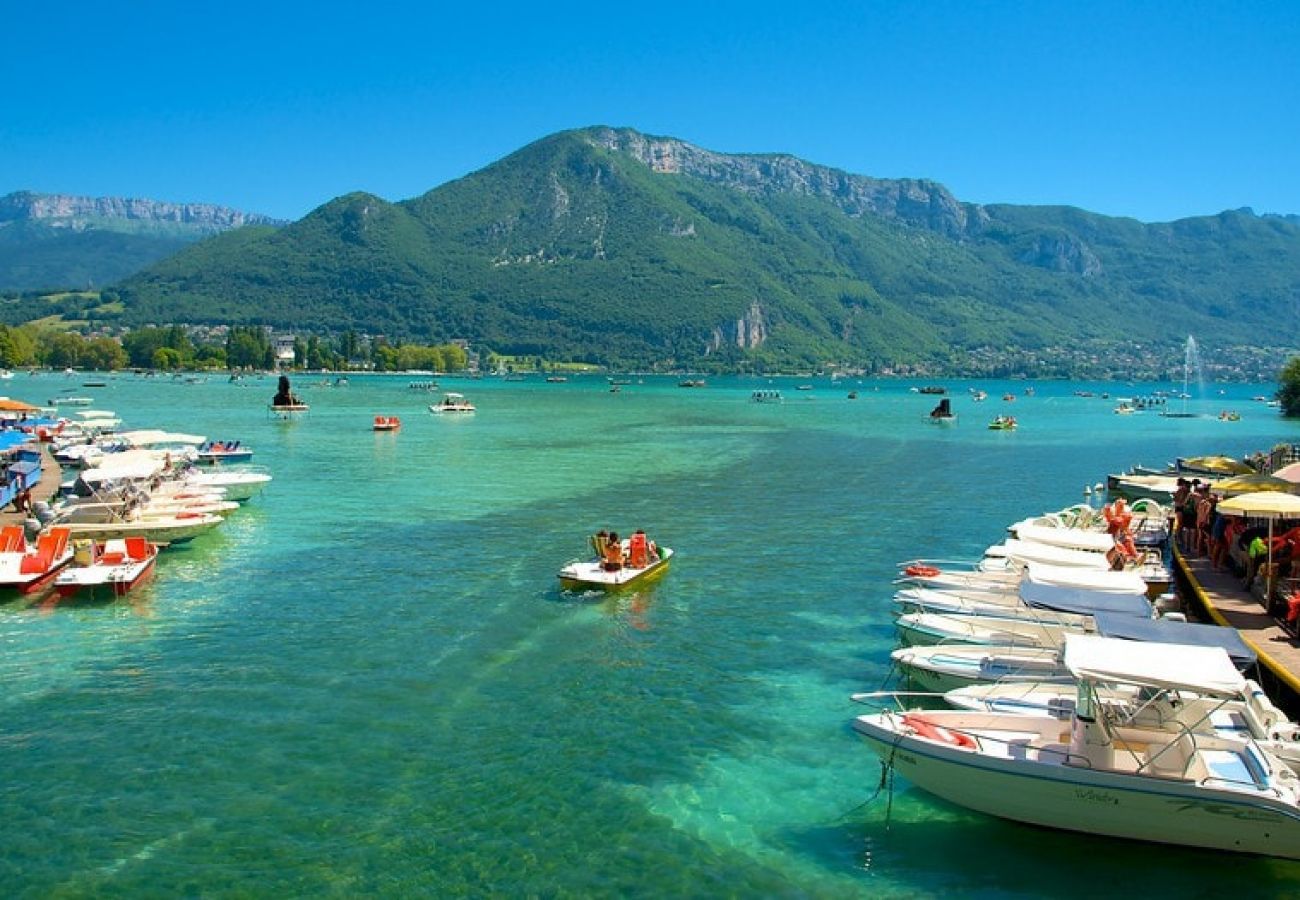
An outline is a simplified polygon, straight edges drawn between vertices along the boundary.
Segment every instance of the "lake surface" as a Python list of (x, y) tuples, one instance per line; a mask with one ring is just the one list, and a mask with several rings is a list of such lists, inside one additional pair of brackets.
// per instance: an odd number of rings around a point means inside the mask
[[(936, 399), (909, 392), (910, 382), (713, 379), (699, 390), (651, 377), (611, 394), (602, 377), (563, 382), (441, 379), (479, 404), (473, 417), (434, 417), (425, 408), (436, 396), (406, 387), (425, 376), (353, 376), (346, 386), (325, 387), (315, 375), (293, 379), (312, 411), (295, 424), (266, 418), (274, 378), (197, 383), (123, 375), (94, 390), (61, 375), (19, 376), (4, 391), (40, 404), (70, 386), (124, 417), (126, 427), (165, 427), (248, 443), (276, 481), (216, 532), (162, 555), (154, 583), (124, 603), (76, 608), (0, 607), (0, 883), (9, 897), (492, 895), (912, 897), (925, 896), (1203, 896), (1300, 893), (1300, 864), (1062, 834), (1000, 821), (950, 806), (902, 782), (876, 796), (881, 766), (851, 731), (851, 693), (882, 686), (894, 641), (889, 610), (897, 561), (909, 558), (974, 559), (1012, 520), (1075, 503), (1110, 471), (1204, 453), (1240, 455), (1300, 439), (1300, 425), (1249, 399), (1276, 386), (1208, 385), (1190, 411), (1240, 410), (1241, 422), (1113, 415), (1114, 399), (1073, 397), (1075, 389), (1134, 396), (1179, 386), (1054, 383), (947, 382), (960, 423), (938, 428), (925, 420)], [(609, 600), (562, 595), (554, 573), (600, 528), (643, 529), (679, 555), (659, 585)], [(373, 433), (372, 416), (401, 415), (400, 433)], [(780, 388), (785, 404), (749, 403), (756, 387)], [(1019, 418), (1014, 433), (985, 429), (1000, 411)], [(972, 403), (967, 388), (987, 389), (988, 401)]]

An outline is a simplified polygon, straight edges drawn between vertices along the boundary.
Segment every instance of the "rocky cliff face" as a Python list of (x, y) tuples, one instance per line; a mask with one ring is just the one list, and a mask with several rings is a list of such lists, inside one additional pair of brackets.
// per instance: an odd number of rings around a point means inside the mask
[(20, 191), (0, 197), (0, 223), (29, 220), (38, 220), (50, 226), (80, 230), (92, 221), (101, 222), (108, 220), (178, 226), (200, 233), (216, 233), (250, 224), (284, 224), (267, 216), (210, 204), (190, 203), (172, 203), (136, 198), (99, 198)]
[(710, 151), (677, 139), (648, 136), (630, 129), (595, 128), (586, 133), (594, 145), (631, 156), (657, 172), (686, 175), (754, 194), (790, 194), (820, 198), (833, 203), (851, 216), (873, 215), (944, 234), (952, 239), (961, 240), (978, 235), (990, 220), (982, 206), (959, 202), (946, 188), (936, 182), (914, 179), (877, 179), (812, 164), (789, 155), (732, 155)]

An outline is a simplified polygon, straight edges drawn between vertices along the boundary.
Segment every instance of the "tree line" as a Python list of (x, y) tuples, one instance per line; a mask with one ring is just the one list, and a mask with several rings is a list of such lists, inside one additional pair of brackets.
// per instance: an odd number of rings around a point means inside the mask
[[(268, 370), (277, 368), (276, 348), (266, 330), (257, 326), (232, 326), (221, 336), (203, 338), (182, 326), (144, 327), (120, 335), (87, 337), (77, 332), (30, 324), (15, 326), (0, 324), (0, 367), (11, 368), (41, 366), (109, 371), (131, 367), (164, 370), (243, 369)], [(431, 345), (392, 343), (381, 337), (368, 339), (350, 331), (331, 338), (314, 335), (293, 340), (293, 368), (310, 369), (396, 371), (418, 369), (443, 372), (462, 371), (468, 366), (467, 350), (455, 344)]]

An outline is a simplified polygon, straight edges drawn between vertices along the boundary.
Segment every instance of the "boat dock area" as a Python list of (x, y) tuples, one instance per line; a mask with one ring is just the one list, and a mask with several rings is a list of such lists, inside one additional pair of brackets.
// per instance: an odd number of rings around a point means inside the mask
[[(36, 483), (30, 486), (30, 497), (32, 501), (48, 501), (58, 492), (62, 479), (61, 465), (53, 457), (48, 443), (43, 442), (35, 445), (39, 449), (40, 461)], [(9, 525), (25, 525), (28, 514), (15, 511), (12, 501), (18, 485), (10, 484), (5, 492), (3, 505), (0, 509), (0, 526)]]
[(1244, 588), (1239, 577), (1229, 571), (1215, 571), (1207, 558), (1186, 558), (1175, 546), (1173, 551), (1178, 578), (1197, 612), (1220, 625), (1235, 628), (1259, 657), (1260, 683), (1279, 706), (1294, 718), (1300, 715), (1300, 640), (1284, 630), (1266, 610), (1261, 599)]

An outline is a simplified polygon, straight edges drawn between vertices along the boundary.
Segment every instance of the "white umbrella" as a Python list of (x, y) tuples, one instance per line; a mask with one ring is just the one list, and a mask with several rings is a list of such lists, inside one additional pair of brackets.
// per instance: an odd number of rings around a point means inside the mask
[(1217, 505), (1217, 510), (1222, 514), (1251, 516), (1268, 519), (1268, 553), (1269, 575), (1266, 585), (1267, 597), (1271, 597), (1273, 585), (1272, 568), (1272, 545), (1274, 522), (1279, 519), (1288, 518), (1300, 518), (1300, 496), (1272, 491), (1242, 494), (1222, 501)]
[(1271, 473), (1275, 477), (1280, 478), (1295, 483), (1300, 483), (1300, 462), (1296, 462), (1283, 467)]

